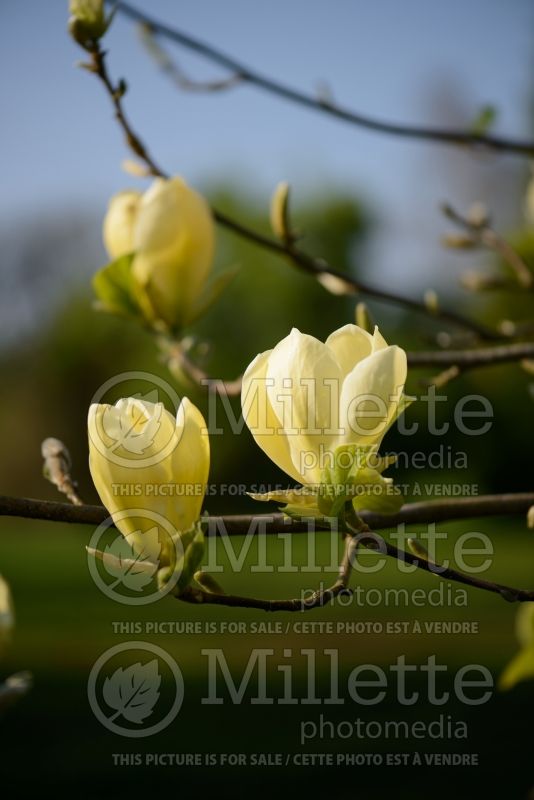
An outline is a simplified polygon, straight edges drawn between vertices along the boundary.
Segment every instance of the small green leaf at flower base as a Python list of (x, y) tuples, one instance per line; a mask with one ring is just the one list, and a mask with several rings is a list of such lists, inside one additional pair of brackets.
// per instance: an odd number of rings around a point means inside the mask
[(203, 531), (199, 526), (191, 542), (185, 552), (181, 574), (177, 584), (178, 592), (182, 591), (190, 584), (202, 561), (204, 555), (205, 545), (205, 539)]
[(345, 503), (350, 501), (355, 511), (366, 510), (387, 514), (395, 514), (403, 503), (402, 493), (394, 487), (391, 479), (383, 477), (381, 473), (394, 461), (394, 457), (382, 458), (378, 456), (376, 446), (363, 447), (355, 445), (341, 445), (334, 453), (333, 463), (324, 468), (318, 500), (318, 507), (325, 516), (337, 516), (341, 514)]
[(124, 316), (139, 318), (143, 316), (137, 288), (132, 275), (132, 265), (134, 254), (128, 254), (117, 259), (99, 270), (93, 277), (92, 285), (99, 302), (99, 307), (103, 310)]
[(174, 592), (177, 596), (188, 587), (201, 564), (205, 548), (205, 538), (200, 522), (197, 522), (192, 528), (184, 532), (180, 533), (177, 548), (179, 554), (174, 570), (168, 568), (160, 570), (158, 574), (158, 581), (161, 589), (172, 577), (174, 574), (178, 573), (178, 578)]

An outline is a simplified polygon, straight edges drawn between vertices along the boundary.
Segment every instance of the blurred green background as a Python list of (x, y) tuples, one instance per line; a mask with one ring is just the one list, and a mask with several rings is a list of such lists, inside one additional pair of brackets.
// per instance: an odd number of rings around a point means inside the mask
[[(272, 647), (281, 663), (284, 648), (339, 649), (342, 676), (360, 662), (388, 667), (403, 652), (408, 663), (422, 664), (431, 653), (454, 670), (470, 662), (487, 666), (496, 677), (517, 648), (513, 628), (515, 607), (492, 595), (469, 590), (467, 606), (454, 606), (455, 586), (450, 587), (451, 602), (437, 608), (402, 605), (332, 607), (312, 612), (306, 620), (365, 621), (459, 620), (479, 623), (478, 633), (470, 635), (417, 634), (199, 635), (133, 636), (114, 634), (112, 622), (175, 620), (295, 620), (289, 613), (268, 617), (261, 612), (192, 607), (168, 598), (143, 608), (118, 605), (101, 594), (89, 576), (84, 548), (93, 528), (2, 518), (0, 522), (0, 566), (15, 596), (17, 624), (12, 646), (2, 666), (2, 674), (29, 668), (35, 676), (35, 687), (3, 720), (5, 771), (15, 782), (12, 796), (24, 796), (45, 779), (82, 797), (128, 796), (141, 780), (152, 791), (164, 791), (177, 783), (177, 791), (242, 791), (251, 785), (259, 796), (268, 796), (284, 776), (315, 796), (337, 785), (357, 788), (357, 797), (376, 797), (377, 768), (304, 769), (275, 767), (262, 772), (261, 785), (252, 769), (113, 767), (112, 752), (300, 752), (299, 723), (323, 713), (328, 720), (434, 719), (443, 712), (468, 723), (468, 741), (317, 741), (305, 746), (309, 752), (479, 752), (481, 768), (383, 768), (377, 784), (401, 797), (427, 797), (429, 780), (435, 797), (449, 797), (452, 780), (457, 796), (470, 797), (483, 785), (511, 797), (525, 797), (531, 778), (530, 706), (534, 685), (526, 683), (480, 707), (466, 707), (453, 700), (441, 709), (422, 702), (415, 707), (401, 708), (390, 691), (387, 701), (375, 707), (339, 706), (200, 706), (200, 699), (206, 692), (206, 659), (199, 654), (202, 647), (223, 647), (236, 676), (243, 670), (253, 647)], [(21, 347), (12, 347), (3, 357), (4, 380), (0, 389), (0, 436), (9, 446), (0, 465), (3, 493), (57, 499), (55, 491), (41, 476), (40, 441), (50, 434), (68, 443), (83, 499), (98, 502), (87, 471), (86, 410), (97, 387), (118, 372), (139, 368), (170, 380), (150, 337), (129, 322), (93, 311), (90, 291), (82, 285), (52, 321)], [(210, 346), (203, 365), (213, 374), (234, 378), (257, 352), (267, 348), (288, 332), (289, 322), (320, 337), (354, 318), (354, 301), (332, 297), (307, 276), (228, 235), (219, 234), (218, 265), (241, 264), (240, 275), (194, 333)], [(412, 405), (407, 420), (421, 422), (417, 436), (403, 437), (393, 430), (383, 445), (387, 451), (427, 452), (440, 447), (467, 454), (466, 470), (390, 470), (398, 483), (476, 483), (480, 492), (531, 489), (530, 456), (526, 431), (532, 408), (528, 374), (513, 365), (467, 374), (447, 387), (448, 402), (439, 404), (438, 423), (450, 420), (456, 399), (469, 392), (490, 396), (495, 416), (491, 431), (481, 437), (462, 436), (453, 425), (446, 437), (430, 437), (426, 431), (424, 402)], [(172, 653), (183, 671), (186, 688), (185, 704), (171, 728), (147, 740), (122, 740), (104, 730), (93, 716), (86, 698), (87, 675), (104, 649), (130, 639), (147, 639)], [(363, 277), (367, 242), (373, 234), (372, 214), (353, 198), (333, 191), (295, 210), (306, 248)], [(455, 539), (464, 532), (481, 531), (490, 537), (495, 550), (492, 568), (483, 576), (519, 586), (532, 586), (534, 545), (522, 519), (472, 520), (438, 527), (450, 537), (438, 550), (439, 557), (450, 557)], [(233, 576), (222, 543), (217, 544), (226, 589), (266, 597), (293, 596), (335, 576), (329, 573), (281, 573), (282, 542), (275, 537), (268, 539), (268, 559), (274, 566), (273, 574), (255, 574), (256, 544), (251, 548), (243, 573)], [(236, 437), (230, 433), (212, 437), (212, 484), (287, 483), (287, 479), (258, 450), (247, 431)], [(428, 346), (432, 326), (401, 311), (369, 303), (385, 337), (408, 348)], [(354, 577), (363, 588), (436, 588), (438, 579), (422, 573), (403, 577), (392, 563), (379, 573)], [(529, 313), (531, 300), (512, 293), (478, 302), (478, 315), (488, 322)], [(212, 197), (223, 208), (265, 230), (265, 214), (229, 187), (212, 191)], [(247, 498), (222, 495), (205, 501), (210, 514), (265, 511)], [(328, 535), (318, 534), (318, 564), (329, 564)], [(295, 536), (295, 563), (306, 563), (306, 536)], [(416, 394), (423, 392), (422, 373), (413, 371), (407, 389)], [(452, 295), (446, 301), (472, 309), (471, 297)], [(188, 392), (207, 415), (206, 396)], [(304, 694), (305, 677), (295, 666), (298, 688)], [(327, 682), (322, 658), (318, 681)], [(243, 539), (232, 540), (237, 554)]]

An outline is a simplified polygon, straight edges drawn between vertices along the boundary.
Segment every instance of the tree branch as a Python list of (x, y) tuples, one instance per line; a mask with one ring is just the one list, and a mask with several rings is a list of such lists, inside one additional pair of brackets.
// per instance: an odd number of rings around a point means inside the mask
[[(375, 530), (392, 528), (402, 523), (409, 525), (492, 516), (505, 516), (525, 514), (534, 503), (534, 492), (525, 493), (502, 494), (405, 504), (397, 514), (389, 515), (362, 511), (359, 515), (365, 523)], [(99, 525), (110, 517), (104, 506), (88, 505), (73, 506), (67, 503), (26, 498), (0, 496), (0, 516), (4, 516), (76, 524)], [(215, 516), (206, 518), (206, 535), (211, 536), (241, 536), (258, 529), (267, 534), (309, 532), (309, 523), (291, 519), (281, 513), (258, 515), (237, 515)]]
[(164, 37), (203, 56), (209, 60), (240, 76), (242, 81), (289, 101), (360, 127), (376, 132), (437, 143), (475, 147), (530, 157), (534, 155), (534, 142), (518, 141), (503, 137), (482, 134), (474, 132), (406, 125), (377, 120), (333, 103), (330, 99), (326, 102), (320, 99), (304, 93), (258, 73), (234, 58), (207, 44), (175, 28), (165, 25), (127, 3), (120, 1), (115, 4), (119, 12), (132, 19), (145, 24), (156, 34)]
[(176, 598), (187, 602), (197, 604), (213, 604), (233, 607), (252, 608), (270, 612), (281, 611), (288, 611), (293, 612), (310, 610), (326, 605), (342, 594), (351, 593), (348, 587), (358, 544), (358, 536), (346, 535), (344, 554), (336, 581), (329, 588), (317, 590), (308, 599), (300, 598), (273, 600), (210, 592), (190, 586)]
[(367, 538), (362, 537), (359, 541), (361, 545), (374, 551), (378, 551), (395, 559), (413, 565), (438, 577), (479, 589), (498, 594), (509, 602), (523, 602), (534, 601), (534, 591), (518, 589), (501, 584), (481, 579), (424, 559), (414, 554), (400, 549), (369, 529), (367, 533)]
[(491, 366), (503, 363), (534, 358), (534, 342), (522, 342), (478, 349), (408, 352), (408, 364), (413, 367), (456, 366), (464, 370), (478, 367)]
[[(216, 221), (222, 226), (243, 238), (270, 251), (288, 259), (291, 264), (311, 275), (332, 291), (331, 282), (335, 282), (335, 293), (347, 295), (366, 295), (380, 302), (396, 305), (445, 323), (459, 327), (486, 341), (498, 341), (506, 338), (504, 334), (453, 311), (441, 308), (429, 309), (427, 304), (382, 289), (356, 279), (331, 266), (322, 259), (313, 257), (296, 247), (293, 242), (282, 242), (255, 231), (212, 207), (212, 212)], [(151, 176), (168, 177), (155, 161), (140, 138), (134, 131), (124, 111), (122, 98), (126, 89), (122, 83), (114, 86), (108, 73), (104, 53), (96, 42), (92, 54), (92, 62), (89, 68), (100, 78), (112, 101), (117, 121), (122, 128), (128, 145), (137, 156), (145, 162)], [(330, 283), (324, 279), (330, 278)]]

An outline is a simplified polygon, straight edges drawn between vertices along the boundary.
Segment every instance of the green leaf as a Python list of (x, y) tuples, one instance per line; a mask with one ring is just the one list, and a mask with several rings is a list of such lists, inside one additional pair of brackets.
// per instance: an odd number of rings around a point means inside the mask
[(471, 133), (478, 135), (486, 135), (493, 125), (497, 116), (497, 109), (493, 106), (488, 104), (482, 107), (471, 124)]
[(183, 591), (191, 582), (194, 576), (201, 564), (204, 555), (205, 545), (205, 537), (202, 529), (199, 525), (190, 544), (186, 548), (182, 564), (181, 573), (177, 583), (177, 588), (178, 592)]
[(101, 307), (108, 312), (138, 318), (144, 316), (138, 299), (139, 295), (139, 290), (132, 277), (132, 266), (134, 254), (132, 253), (121, 257), (100, 269), (93, 277), (92, 285)]
[(392, 514), (398, 511), (403, 502), (402, 493), (392, 485), (392, 479), (384, 478), (381, 473), (394, 459), (393, 457), (379, 458), (376, 446), (343, 445), (336, 449), (333, 464), (326, 467), (323, 471), (318, 499), (318, 507), (325, 516), (340, 516), (345, 503), (350, 501), (356, 511), (365, 509), (387, 514)]

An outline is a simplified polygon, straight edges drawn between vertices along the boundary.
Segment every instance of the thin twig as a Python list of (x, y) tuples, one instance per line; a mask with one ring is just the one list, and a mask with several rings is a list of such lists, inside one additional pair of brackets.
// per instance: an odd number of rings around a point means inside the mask
[(410, 367), (455, 366), (464, 369), (489, 366), (526, 359), (534, 359), (534, 342), (521, 342), (504, 345), (477, 349), (408, 352), (408, 363)]
[(190, 358), (182, 342), (171, 342), (163, 340), (163, 345), (165, 352), (165, 358), (168, 367), (171, 372), (179, 377), (183, 375), (197, 386), (205, 389), (215, 394), (231, 397), (241, 395), (242, 380), (241, 376), (233, 380), (229, 381), (212, 377)]
[(108, 72), (106, 62), (106, 54), (96, 42), (91, 53), (92, 60), (88, 68), (98, 76), (106, 88), (114, 106), (116, 119), (123, 130), (128, 145), (135, 155), (145, 162), (152, 176), (164, 176), (163, 172), (152, 157), (142, 141), (132, 128), (123, 108), (122, 98), (126, 91), (126, 85), (122, 82), (114, 87)]
[[(212, 212), (216, 221), (222, 226), (243, 238), (289, 260), (290, 263), (311, 275), (325, 285), (324, 277), (328, 276), (335, 282), (337, 287), (344, 287), (341, 293), (349, 295), (367, 295), (378, 301), (399, 306), (442, 322), (459, 327), (486, 341), (496, 341), (506, 338), (504, 334), (457, 313), (440, 307), (431, 311), (425, 303), (390, 292), (355, 279), (330, 265), (322, 259), (313, 257), (298, 248), (291, 242), (283, 242), (269, 237), (246, 226), (213, 207)], [(167, 177), (166, 173), (159, 167), (139, 137), (133, 130), (123, 108), (122, 99), (125, 89), (120, 85), (114, 86), (108, 74), (104, 53), (96, 43), (92, 56), (91, 70), (100, 78), (114, 105), (116, 118), (124, 133), (129, 147), (147, 166), (150, 174), (154, 176)]]
[(190, 79), (184, 71), (159, 43), (154, 35), (154, 31), (150, 25), (143, 23), (140, 27), (140, 38), (147, 51), (161, 71), (171, 79), (180, 89), (187, 91), (211, 93), (223, 91), (237, 86), (243, 81), (243, 77), (238, 73), (233, 74), (226, 78), (207, 81), (199, 81)]
[(242, 64), (234, 58), (203, 42), (173, 27), (163, 24), (127, 3), (119, 1), (115, 4), (119, 12), (137, 21), (147, 24), (157, 34), (167, 38), (203, 56), (236, 74), (240, 75), (243, 81), (292, 102), (369, 130), (408, 138), (412, 138), (452, 145), (461, 145), (526, 156), (534, 156), (534, 142), (527, 142), (470, 131), (463, 131), (397, 124), (373, 119), (367, 116), (340, 106), (330, 100), (326, 103), (314, 96), (306, 94), (263, 75)]
[(473, 242), (494, 252), (502, 258), (504, 262), (508, 264), (514, 273), (518, 284), (523, 288), (531, 290), (534, 286), (534, 275), (521, 257), (507, 241), (491, 227), (488, 215), (484, 214), (478, 219), (472, 219), (468, 216), (462, 215), (448, 204), (444, 204), (442, 208), (444, 214), (455, 223), (466, 230)]
[(358, 544), (358, 536), (346, 535), (344, 554), (336, 581), (329, 588), (316, 590), (310, 597), (273, 600), (210, 592), (190, 585), (184, 592), (177, 596), (179, 600), (195, 604), (212, 604), (225, 606), (257, 609), (269, 612), (282, 611), (296, 612), (310, 610), (327, 605), (340, 595), (350, 592), (348, 587)]
[(360, 545), (374, 551), (378, 551), (395, 559), (415, 566), (440, 578), (463, 584), (468, 586), (498, 594), (509, 602), (523, 602), (534, 601), (534, 590), (524, 590), (489, 581), (463, 573), (453, 569), (425, 559), (407, 551), (401, 550), (368, 528), (367, 537), (361, 536)]

